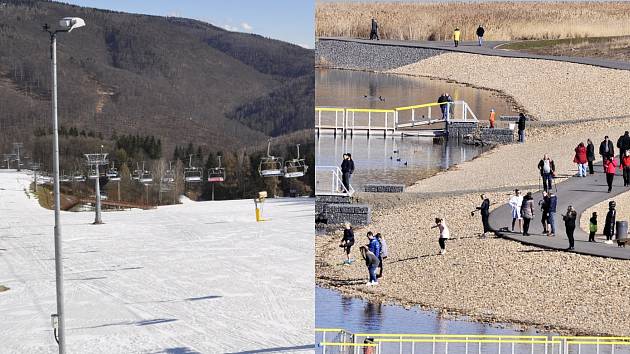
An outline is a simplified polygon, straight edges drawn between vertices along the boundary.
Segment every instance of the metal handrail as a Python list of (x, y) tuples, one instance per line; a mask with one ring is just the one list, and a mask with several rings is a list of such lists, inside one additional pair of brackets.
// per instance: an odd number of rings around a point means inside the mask
[[(353, 195), (355, 191), (352, 185), (347, 186), (350, 188), (346, 188), (343, 184), (341, 176), (342, 176), (341, 169), (337, 166), (315, 166), (317, 176), (317, 170), (328, 170), (332, 173), (331, 190), (328, 194), (333, 194), (333, 195), (337, 194), (351, 196)], [(341, 190), (341, 192), (337, 191)]]

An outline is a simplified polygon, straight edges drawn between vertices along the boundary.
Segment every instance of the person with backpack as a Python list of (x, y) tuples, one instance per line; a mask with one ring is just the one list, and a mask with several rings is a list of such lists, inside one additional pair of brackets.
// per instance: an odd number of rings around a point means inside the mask
[(606, 175), (606, 179), (608, 187), (608, 193), (612, 192), (612, 187), (615, 174), (617, 166), (618, 166), (616, 160), (612, 157), (607, 156), (604, 161), (604, 171)]
[(343, 237), (340, 243), (339, 247), (343, 248), (346, 254), (346, 259), (343, 264), (349, 265), (353, 262), (350, 258), (351, 249), (355, 242), (354, 233), (350, 223), (346, 222), (344, 226)]
[(377, 39), (375, 40), (380, 40), (378, 33), (378, 25), (377, 21), (373, 18), (371, 20), (371, 27), (370, 36), (370, 40), (372, 40), (375, 38)]
[(444, 219), (440, 218), (435, 218), (435, 225), (430, 228), (434, 229), (432, 228), (438, 228), (439, 230), (439, 239), (438, 239), (440, 250), (440, 255), (444, 255), (446, 252), (446, 247), (445, 249), (446, 242), (450, 237), (450, 232), (448, 228), (445, 223)]
[(587, 156), (586, 147), (583, 142), (580, 142), (576, 148), (574, 149), (575, 153), (574, 160), (573, 158), (574, 163), (576, 163), (578, 168), (578, 172), (577, 176), (582, 177), (586, 177), (586, 165), (588, 161)]
[(589, 172), (590, 175), (594, 174), (593, 161), (594, 163), (595, 158), (594, 145), (591, 140), (591, 138), (587, 139), (587, 157)]
[(552, 187), (552, 181), (555, 175), (555, 165), (554, 161), (550, 158), (548, 154), (544, 154), (542, 159), (539, 161), (538, 166), (542, 180), (543, 187), (543, 191), (550, 191)]
[(577, 212), (575, 210), (570, 204), (567, 209), (567, 214), (562, 216), (565, 223), (566, 234), (569, 241), (569, 246), (566, 250), (574, 250), (574, 233), (576, 225)]
[(376, 268), (378, 267), (379, 263), (378, 257), (374, 253), (369, 250), (367, 246), (360, 246), (360, 252), (362, 257), (365, 261), (368, 269), (369, 275), (369, 281), (365, 284), (368, 286), (374, 285), (378, 285), (376, 274)]
[(453, 38), (455, 46), (456, 47), (458, 47), (460, 40), (461, 34), (461, 30), (460, 32), (459, 28), (455, 28), (454, 32), (453, 33)]
[(609, 201), (609, 209), (606, 216), (603, 232), (606, 237), (605, 243), (612, 244), (612, 239), (615, 233), (616, 221), (616, 201)]
[(485, 33), (485, 30), (481, 24), (480, 24), (476, 31), (476, 34), (478, 38), (478, 42), (479, 46), (482, 46), (483, 42), (483, 37)]
[(379, 242), (380, 246), (379, 265), (380, 263), (379, 271), (379, 275), (378, 273), (377, 278), (382, 278), (383, 274), (383, 268), (384, 262), (383, 262), (388, 256), (388, 248), (385, 240), (381, 234), (377, 233), (375, 236), (376, 240)]
[(531, 192), (528, 192), (523, 199), (521, 210), (521, 214), (523, 218), (523, 236), (530, 236), (529, 231), (530, 223), (534, 216), (534, 209), (533, 198)]
[(595, 235), (597, 231), (598, 227), (597, 226), (597, 212), (593, 212), (591, 217), (589, 220), (589, 238), (588, 242), (596, 242), (595, 239)]

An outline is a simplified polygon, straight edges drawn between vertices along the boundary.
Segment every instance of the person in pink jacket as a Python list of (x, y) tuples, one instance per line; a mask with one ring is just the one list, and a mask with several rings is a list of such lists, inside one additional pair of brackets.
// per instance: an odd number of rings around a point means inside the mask
[(584, 143), (580, 142), (578, 146), (575, 149), (575, 154), (574, 159), (573, 161), (577, 164), (578, 168), (578, 176), (581, 177), (586, 177), (586, 168), (588, 160), (587, 159), (586, 147)]
[(604, 172), (606, 173), (606, 177), (608, 188), (608, 193), (610, 193), (612, 189), (612, 185), (616, 170), (616, 169), (618, 165), (614, 157), (607, 156), (604, 160)]

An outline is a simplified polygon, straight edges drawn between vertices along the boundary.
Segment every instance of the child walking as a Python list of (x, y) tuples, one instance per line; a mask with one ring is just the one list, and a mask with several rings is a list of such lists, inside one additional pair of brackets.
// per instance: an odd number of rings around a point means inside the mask
[(595, 239), (595, 235), (597, 231), (597, 212), (593, 212), (591, 219), (590, 217), (589, 229), (590, 233), (589, 234), (589, 238), (588, 242), (596, 242)]
[(448, 228), (445, 223), (444, 219), (440, 218), (435, 218), (435, 225), (430, 228), (439, 228), (440, 235), (438, 240), (439, 242), (440, 250), (440, 254), (443, 255), (446, 253), (445, 245), (450, 236), (450, 233)]

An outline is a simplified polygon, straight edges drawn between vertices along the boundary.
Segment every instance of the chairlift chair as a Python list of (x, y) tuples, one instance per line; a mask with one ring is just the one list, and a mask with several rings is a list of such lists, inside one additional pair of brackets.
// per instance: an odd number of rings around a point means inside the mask
[(301, 159), (299, 151), (300, 144), (297, 144), (297, 157), (294, 159), (286, 161), (284, 167), (284, 178), (297, 178), (302, 177), (307, 173), (308, 167), (305, 162), (305, 159)]
[(117, 167), (116, 169), (113, 162), (112, 165), (107, 171), (106, 174), (109, 180), (114, 181), (120, 181), (121, 179), (120, 175), (117, 169)]
[(72, 181), (77, 182), (84, 182), (86, 181), (86, 177), (81, 173), (79, 172), (75, 172), (72, 177)]
[(189, 167), (185, 168), (184, 171), (185, 182), (188, 183), (199, 183), (202, 181), (203, 173), (203, 169), (192, 166), (192, 156), (194, 155), (190, 155), (189, 158)]
[(144, 184), (151, 184), (153, 181), (152, 173), (150, 171), (144, 170), (143, 170), (141, 175), (139, 179), (140, 182)]
[(208, 182), (215, 183), (220, 182), (224, 182), (226, 177), (226, 173), (225, 168), (221, 168), (221, 156), (218, 156), (219, 162), (218, 167), (210, 168), (208, 171)]
[(96, 168), (92, 166), (89, 171), (88, 175), (89, 179), (95, 179), (99, 177), (99, 175), (97, 173)]
[(166, 185), (173, 184), (175, 181), (175, 172), (172, 168), (172, 165), (170, 161), (169, 164), (169, 169), (165, 171), (164, 175), (163, 175), (161, 180), (163, 184), (168, 184)]
[(271, 138), (268, 142), (267, 156), (262, 158), (261, 158), (259, 166), (259, 175), (262, 177), (282, 177), (284, 174), (284, 167), (283, 158), (270, 155), (270, 150)]

